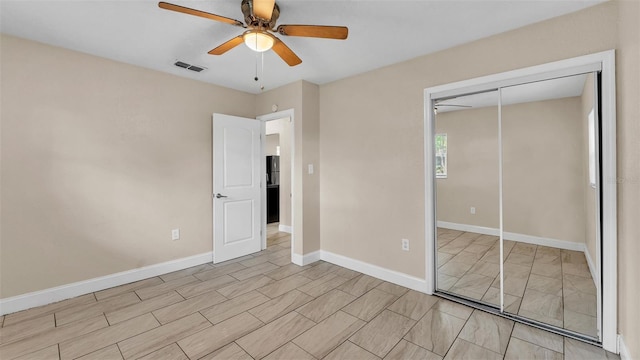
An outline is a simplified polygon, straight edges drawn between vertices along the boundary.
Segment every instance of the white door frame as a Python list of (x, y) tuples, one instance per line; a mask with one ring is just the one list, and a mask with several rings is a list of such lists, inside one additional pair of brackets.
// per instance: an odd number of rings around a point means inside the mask
[[(262, 137), (265, 138), (265, 124), (267, 121), (276, 120), (289, 117), (290, 121), (290, 152), (291, 162), (290, 166), (291, 172), (290, 186), (291, 238), (291, 256), (293, 262), (295, 229), (294, 223), (295, 215), (294, 206), (295, 170), (294, 166), (295, 162), (295, 132), (294, 109), (290, 109), (257, 116), (256, 119), (262, 121)], [(262, 250), (266, 249), (267, 245), (266, 216), (267, 218), (266, 205), (266, 184), (262, 189)], [(261, 157), (265, 158), (265, 147), (266, 141), (263, 141)], [(263, 169), (262, 173), (266, 173), (266, 165), (264, 161), (262, 163)]]
[(425, 282), (426, 292), (432, 294), (435, 290), (435, 266), (436, 262), (435, 239), (435, 176), (433, 160), (434, 154), (433, 138), (435, 119), (433, 108), (434, 99), (460, 94), (477, 92), (554, 77), (565, 76), (597, 70), (601, 70), (601, 142), (601, 157), (602, 161), (601, 172), (601, 187), (602, 201), (601, 205), (602, 227), (602, 297), (602, 330), (601, 337), (603, 348), (609, 352), (619, 353), (617, 337), (617, 180), (616, 165), (616, 97), (615, 74), (615, 50), (610, 50), (578, 57), (443, 85), (424, 89), (424, 107), (425, 211), (425, 257), (426, 273)]

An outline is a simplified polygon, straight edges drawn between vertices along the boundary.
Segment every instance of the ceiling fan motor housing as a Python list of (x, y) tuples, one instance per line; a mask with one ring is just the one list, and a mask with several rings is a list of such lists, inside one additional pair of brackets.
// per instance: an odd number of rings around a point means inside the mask
[(244, 19), (246, 24), (250, 27), (264, 29), (269, 30), (273, 30), (279, 17), (280, 12), (278, 4), (274, 4), (272, 15), (270, 20), (263, 19), (254, 15), (253, 6), (253, 0), (242, 0), (241, 9), (244, 15)]

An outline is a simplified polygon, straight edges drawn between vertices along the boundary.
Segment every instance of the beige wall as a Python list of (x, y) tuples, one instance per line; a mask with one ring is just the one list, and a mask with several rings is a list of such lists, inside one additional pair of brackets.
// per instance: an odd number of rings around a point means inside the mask
[[(255, 95), (248, 94), (5, 35), (1, 37), (1, 202), (2, 206), (0, 262), (1, 283), (0, 299), (206, 252), (212, 251), (211, 154), (211, 114), (217, 112), (254, 118)], [(171, 228), (181, 228), (181, 240), (171, 241)]]
[[(581, 97), (573, 97), (554, 100), (524, 103), (502, 107), (504, 230), (509, 232), (565, 241), (584, 243), (585, 231), (583, 131)], [(436, 117), (436, 133), (447, 133), (448, 143), (448, 178), (437, 180), (437, 220), (498, 229), (499, 225), (498, 164), (498, 120), (497, 107), (440, 112)], [(476, 215), (470, 213), (470, 206), (476, 207)]]
[(582, 137), (583, 157), (582, 161), (583, 165), (583, 186), (585, 229), (585, 238), (586, 248), (594, 266), (597, 261), (597, 254), (596, 250), (597, 242), (597, 217), (596, 208), (597, 194), (596, 189), (591, 186), (589, 174), (589, 123), (588, 119), (591, 111), (594, 107), (594, 74), (589, 74), (586, 79), (581, 99), (581, 111)]
[(278, 134), (273, 134), (269, 135), (266, 135), (265, 150), (265, 155), (268, 156), (279, 156), (277, 149), (280, 145), (280, 135)]
[[(423, 90), (428, 87), (617, 48), (619, 183), (619, 207), (620, 329), (634, 358), (640, 357), (639, 338), (638, 282), (634, 277), (640, 270), (637, 260), (640, 255), (639, 230), (640, 168), (639, 139), (638, 78), (640, 18), (637, 1), (613, 1), (577, 12), (363, 74), (324, 85), (320, 89), (320, 160), (322, 165), (321, 184), (321, 243), (323, 249), (392, 270), (423, 278), (425, 274), (424, 251), (424, 227)], [(400, 238), (411, 239), (411, 252), (401, 252)]]

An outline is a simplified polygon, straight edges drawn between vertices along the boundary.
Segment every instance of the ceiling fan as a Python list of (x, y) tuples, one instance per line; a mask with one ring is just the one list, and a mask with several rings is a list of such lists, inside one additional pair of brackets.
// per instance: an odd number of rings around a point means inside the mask
[(343, 26), (297, 25), (283, 25), (275, 26), (281, 12), (274, 0), (242, 0), (241, 9), (244, 16), (245, 23), (234, 19), (165, 2), (159, 2), (159, 8), (174, 11), (222, 22), (247, 29), (244, 33), (207, 52), (212, 55), (221, 55), (244, 42), (248, 47), (257, 52), (262, 52), (272, 49), (290, 66), (295, 66), (303, 62), (291, 49), (272, 33), (289, 36), (311, 37), (333, 39), (346, 39), (348, 35), (348, 28)]

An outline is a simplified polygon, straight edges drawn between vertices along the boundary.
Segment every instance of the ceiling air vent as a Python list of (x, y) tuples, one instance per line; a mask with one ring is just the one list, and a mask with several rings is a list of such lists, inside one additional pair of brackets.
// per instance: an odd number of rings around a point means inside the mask
[(176, 66), (186, 69), (196, 72), (200, 72), (206, 69), (206, 68), (199, 66), (192, 65), (184, 62), (178, 61), (177, 61), (173, 64)]

